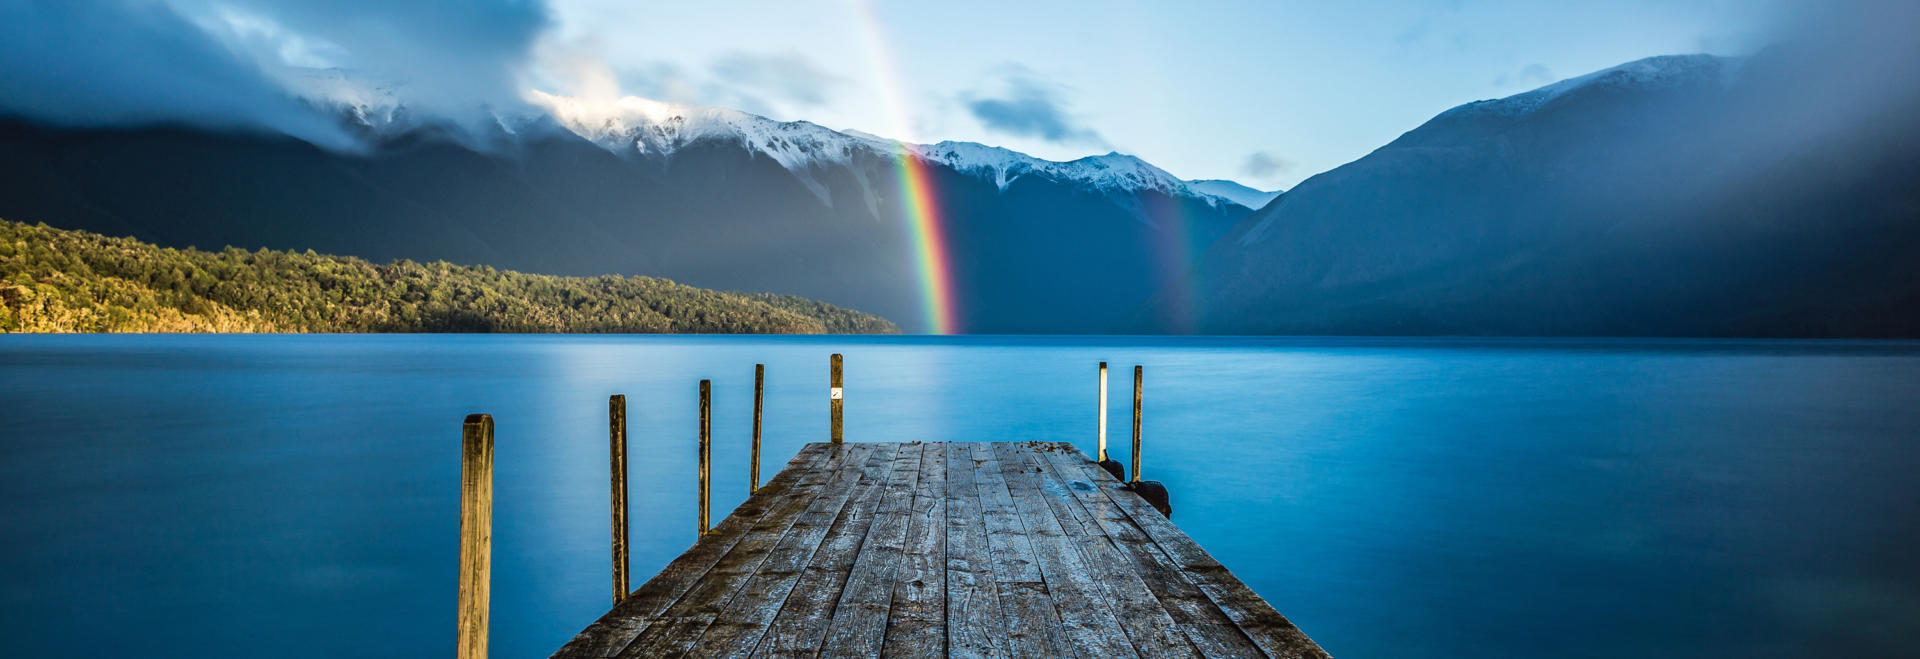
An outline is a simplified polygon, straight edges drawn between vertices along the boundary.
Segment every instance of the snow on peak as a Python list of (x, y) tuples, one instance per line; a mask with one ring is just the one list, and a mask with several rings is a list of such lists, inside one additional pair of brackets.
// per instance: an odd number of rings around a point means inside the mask
[[(1022, 176), (1039, 176), (1057, 181), (1078, 183), (1099, 191), (1127, 193), (1150, 190), (1170, 195), (1198, 198), (1216, 207), (1222, 203), (1236, 203), (1244, 206), (1255, 207), (1222, 192), (1202, 189), (1134, 156), (1114, 152), (1067, 161), (1050, 161), (1007, 149), (970, 142), (946, 141), (931, 145), (919, 145), (910, 147), (920, 158), (993, 181), (1002, 191)], [(1221, 181), (1257, 194), (1262, 194), (1234, 183)]]
[(1248, 204), (1226, 194), (1199, 190), (1159, 168), (1131, 155), (1112, 153), (1063, 162), (1046, 160), (1008, 149), (969, 142), (948, 141), (930, 145), (907, 144), (858, 131), (837, 131), (806, 121), (783, 122), (731, 109), (676, 104), (631, 97), (609, 100), (589, 100), (532, 91), (527, 100), (548, 112), (560, 125), (615, 152), (669, 156), (688, 145), (707, 140), (728, 142), (772, 159), (798, 177), (822, 199), (831, 203), (827, 189), (813, 180), (812, 169), (828, 165), (850, 165), (856, 155), (897, 158), (904, 150), (919, 158), (988, 180), (1003, 190), (1024, 175), (1083, 185), (1104, 192), (1131, 192), (1147, 190), (1200, 199), (1215, 206), (1225, 203)]
[(1257, 210), (1282, 194), (1283, 190), (1263, 191), (1230, 180), (1218, 179), (1186, 180), (1187, 187), (1195, 191), (1223, 198), (1248, 208)]
[(802, 170), (819, 163), (846, 164), (855, 153), (864, 150), (887, 150), (887, 141), (868, 136), (853, 136), (804, 121), (782, 122), (736, 110), (661, 102), (631, 96), (608, 101), (597, 101), (532, 92), (529, 100), (546, 110), (565, 127), (590, 140), (617, 151), (631, 150), (643, 154), (670, 155), (681, 148), (705, 140), (730, 141), (761, 155), (768, 156), (789, 170)]
[(282, 81), (292, 95), (314, 106), (340, 113), (354, 122), (378, 133), (407, 126), (411, 122), (393, 83), (375, 81), (354, 72), (336, 68), (322, 69), (293, 69), (285, 74)]
[(1601, 85), (1648, 90), (1668, 89), (1707, 80), (1725, 85), (1737, 72), (1740, 59), (1701, 54), (1648, 57), (1580, 76), (1563, 80), (1505, 98), (1468, 104), (1455, 110), (1471, 109), (1509, 114), (1521, 114), (1534, 111), (1575, 90)]
[(666, 156), (695, 143), (709, 141), (733, 143), (753, 153), (770, 158), (792, 173), (825, 203), (832, 204), (830, 191), (812, 176), (812, 168), (827, 164), (848, 165), (857, 153), (880, 153), (892, 151), (891, 142), (868, 136), (853, 136), (804, 121), (782, 122), (736, 110), (661, 102), (630, 96), (612, 100), (590, 100), (531, 91), (527, 100), (547, 111), (562, 126), (617, 153), (633, 153)]

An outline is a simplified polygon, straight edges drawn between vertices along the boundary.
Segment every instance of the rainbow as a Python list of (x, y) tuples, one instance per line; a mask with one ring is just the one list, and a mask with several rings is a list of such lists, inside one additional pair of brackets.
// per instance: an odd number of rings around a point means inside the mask
[(1143, 210), (1160, 229), (1163, 238), (1158, 242), (1155, 263), (1161, 285), (1157, 294), (1160, 298), (1161, 325), (1174, 333), (1192, 333), (1194, 325), (1194, 301), (1197, 297), (1187, 267), (1197, 259), (1192, 235), (1195, 224), (1179, 200), (1169, 197), (1151, 196), (1144, 201)]
[(899, 178), (902, 197), (905, 201), (910, 237), (920, 280), (926, 325), (930, 333), (949, 334), (959, 332), (955, 310), (955, 298), (949, 259), (950, 250), (945, 238), (945, 226), (928, 164), (902, 142), (899, 157)]
[[(950, 252), (932, 169), (906, 142), (896, 142), (898, 148), (899, 181), (923, 306), (924, 320), (928, 333), (951, 334), (961, 331), (956, 310), (956, 294), (952, 279)], [(868, 0), (851, 0), (852, 8), (871, 52), (870, 61), (881, 90), (882, 104), (892, 124), (894, 135), (911, 135), (910, 114), (906, 108), (898, 77), (891, 67), (892, 58), (884, 40), (879, 18)]]

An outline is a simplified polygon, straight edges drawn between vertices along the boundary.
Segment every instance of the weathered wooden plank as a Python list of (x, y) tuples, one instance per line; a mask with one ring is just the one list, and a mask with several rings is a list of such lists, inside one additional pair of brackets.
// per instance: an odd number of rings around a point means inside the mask
[(1002, 609), (1009, 623), (1007, 638), (1010, 654), (1015, 657), (1040, 659), (1084, 656), (1070, 639), (1062, 623), (1054, 600), (1043, 583), (1031, 582), (1002, 582), (996, 584)]
[(993, 568), (998, 581), (1004, 583), (1017, 582), (1042, 583), (1041, 577), (1026, 530), (1015, 508), (999, 464), (989, 443), (972, 445), (971, 451), (975, 468), (975, 480)]
[(1002, 616), (992, 568), (988, 558), (987, 538), (974, 481), (974, 463), (968, 444), (948, 443), (942, 446), (946, 465), (946, 532), (945, 555), (948, 635), (948, 655), (956, 657), (1009, 657), (1005, 637), (1007, 624)]
[(883, 643), (891, 604), (894, 576), (903, 561), (907, 534), (921, 466), (932, 445), (917, 442), (904, 447), (899, 456), (876, 517), (833, 614), (820, 652), (820, 656), (869, 657), (878, 655)]
[(1056, 657), (1073, 655), (1074, 649), (1069, 642), (1059, 613), (1042, 580), (1026, 530), (1014, 506), (998, 460), (990, 444), (971, 444), (969, 448), (975, 467), (976, 490), (982, 507), (982, 522), (987, 534), (991, 565), (995, 578), (1000, 607), (1007, 625), (1007, 642), (1010, 653), (1018, 657)]
[(1065, 502), (1073, 505), (1053, 505), (1055, 517), (1065, 533), (1071, 536), (1105, 536), (1105, 530), (1066, 489), (1069, 478), (1060, 474), (1044, 454), (1071, 451), (1077, 458), (1079, 451), (1070, 444), (1047, 442), (1025, 442), (1010, 445), (1023, 464), (1018, 467), (1022, 473), (1030, 472), (1035, 475), (1037, 486), (1050, 504)]
[(660, 616), (671, 625), (654, 624), (637, 637), (619, 656), (660, 656), (686, 653), (749, 580), (778, 543), (798, 520), (801, 513), (817, 501), (820, 492), (843, 488), (848, 480), (857, 479), (873, 445), (842, 445), (834, 450), (845, 453), (838, 470), (823, 468), (802, 477), (802, 483), (823, 482), (821, 487), (797, 490), (780, 505), (760, 518), (730, 550), (693, 587)]
[(719, 527), (719, 533), (698, 538), (691, 548), (668, 564), (660, 573), (636, 590), (609, 613), (590, 625), (552, 656), (557, 657), (610, 657), (640, 633), (664, 610), (684, 593), (739, 540), (739, 531), (751, 525), (799, 483), (802, 476), (814, 470), (817, 462), (838, 460), (825, 443), (815, 443), (804, 447), (773, 480), (737, 508)]
[(1134, 570), (1132, 561), (1122, 556), (1089, 512), (1069, 490), (1069, 479), (1049, 459), (1070, 452), (1075, 459), (1085, 459), (1071, 444), (1025, 443), (1012, 446), (1013, 452), (1024, 460), (1023, 466), (1031, 468), (1040, 493), (1053, 510), (1055, 517), (1068, 532), (1074, 547), (1079, 553), (1087, 575), (1098, 587), (1092, 594), (1097, 598), (1103, 592), (1128, 639), (1143, 657), (1196, 656), (1196, 650), (1180, 630), (1177, 623)]
[(1118, 487), (1119, 481), (1097, 464), (1080, 455), (1063, 451), (1046, 455), (1063, 477), (1071, 479), (1068, 489), (1088, 509), (1094, 521), (1102, 526), (1120, 557), (1174, 619), (1180, 630), (1204, 657), (1244, 657), (1262, 654), (1247, 636), (1197, 587), (1190, 583), (1172, 563), (1096, 484), (1104, 480)]
[(1064, 530), (1039, 490), (1037, 475), (1011, 443), (995, 443), (993, 447), (1012, 500), (1024, 524), (1049, 595), (1053, 598), (1067, 636), (1076, 649), (1076, 656), (1116, 657), (1137, 655), (1079, 551)]
[(811, 444), (710, 534), (562, 649), (560, 656), (701, 656), (1091, 656), (1326, 657), (1321, 650), (1156, 510), (1068, 443), (929, 444)]
[(877, 485), (860, 491), (835, 520), (818, 550), (813, 555), (754, 651), (753, 656), (815, 656), (828, 631), (825, 623), (831, 616), (873, 523), (888, 483), (899, 464), (898, 452), (906, 447), (895, 443), (893, 460), (863, 472), (863, 482), (874, 481)]
[(886, 621), (881, 654), (889, 656), (934, 656), (947, 654), (947, 616), (945, 583), (946, 453), (942, 444), (929, 444), (925, 447), (912, 505), (908, 511), (909, 521), (903, 560), (894, 576), (891, 606)]
[(1329, 656), (1300, 630), (1261, 598), (1164, 516), (1143, 499), (1117, 484), (1102, 483), (1100, 488), (1151, 540), (1154, 545), (1168, 556), (1184, 578), (1198, 588), (1264, 653), (1271, 657), (1314, 658)]
[(884, 484), (886, 470), (891, 467), (898, 444), (853, 444), (873, 447), (862, 468), (836, 492), (829, 490), (816, 499), (782, 538), (746, 585), (717, 617), (699, 640), (695, 652), (698, 656), (723, 657), (747, 656), (755, 648), (799, 581), (807, 565), (822, 545), (834, 523), (850, 505), (858, 505), (865, 492), (879, 488)]

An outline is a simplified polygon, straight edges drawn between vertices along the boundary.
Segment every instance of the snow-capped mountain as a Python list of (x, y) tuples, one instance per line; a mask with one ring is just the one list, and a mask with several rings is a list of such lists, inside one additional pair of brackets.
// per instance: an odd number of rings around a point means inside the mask
[(280, 135), (165, 127), (129, 130), (85, 130), (0, 119), (0, 216), (147, 239), (162, 244), (310, 249), (377, 259), (437, 259), (554, 274), (634, 274), (662, 276), (709, 288), (790, 293), (879, 314), (912, 331), (924, 328), (911, 212), (901, 184), (900, 157), (916, 158), (936, 195), (962, 330), (988, 332), (1120, 331), (1158, 286), (1251, 210), (1222, 194), (1197, 188), (1137, 158), (1114, 153), (1058, 163), (999, 148), (962, 142), (916, 145), (800, 121), (782, 122), (734, 110), (630, 99), (602, 102), (535, 94), (528, 106), (459, 117), (407, 105), (402, 85), (370, 84), (346, 72), (319, 71), (288, 85), (311, 106), (330, 113), (367, 145), (342, 151)]
[(1230, 180), (1218, 179), (1186, 180), (1189, 188), (1198, 192), (1224, 198), (1245, 207), (1257, 210), (1263, 207), (1282, 194), (1283, 190), (1262, 191)]
[(322, 110), (342, 116), (350, 125), (366, 129), (374, 134), (385, 134), (411, 125), (411, 114), (400, 100), (395, 83), (374, 81), (362, 75), (342, 69), (295, 69), (285, 72), (279, 81), (296, 97)]
[(1610, 88), (1640, 92), (1658, 92), (1709, 82), (1723, 86), (1733, 83), (1743, 59), (1702, 54), (1648, 57), (1587, 74), (1559, 81), (1525, 92), (1500, 99), (1484, 100), (1460, 106), (1443, 113), (1440, 118), (1455, 114), (1477, 114), (1488, 113), (1515, 116), (1539, 111), (1579, 90)]
[(1475, 102), (1447, 110), (1359, 160), (1307, 179), (1244, 220), (1199, 258), (1190, 279), (1170, 292), (1201, 291), (1193, 303), (1162, 294), (1161, 311), (1192, 309), (1200, 332), (1370, 334), (1858, 336), (1920, 333), (1920, 215), (1920, 108), (1875, 107), (1882, 121), (1810, 129), (1829, 117), (1829, 102), (1799, 90), (1806, 78), (1781, 72), (1795, 64), (1778, 55), (1733, 59), (1702, 55), (1653, 57), (1579, 76), (1506, 98)]
[(1039, 177), (1100, 192), (1131, 194), (1148, 191), (1201, 200), (1211, 205), (1236, 204), (1252, 209), (1261, 204), (1245, 203), (1265, 194), (1228, 181), (1185, 181), (1135, 156), (1111, 153), (1066, 161), (1049, 161), (1004, 148), (969, 142), (947, 141), (929, 145), (909, 144), (854, 130), (838, 131), (805, 121), (778, 121), (737, 110), (668, 103), (633, 97), (610, 100), (589, 100), (535, 92), (529, 98), (564, 127), (614, 152), (671, 158), (680, 149), (705, 141), (730, 143), (773, 160), (803, 180), (824, 202), (833, 203), (825, 186), (812, 179), (812, 172), (824, 167), (849, 166), (858, 157), (896, 158), (905, 153), (990, 181), (1003, 190), (1022, 177)]

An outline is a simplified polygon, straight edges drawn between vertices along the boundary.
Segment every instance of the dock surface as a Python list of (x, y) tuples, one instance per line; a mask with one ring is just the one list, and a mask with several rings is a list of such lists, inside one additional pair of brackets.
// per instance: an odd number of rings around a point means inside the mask
[(757, 656), (1326, 657), (1326, 653), (1167, 519), (1073, 446), (1065, 443), (912, 443), (809, 443), (781, 472), (678, 558), (558, 651), (554, 657)]

